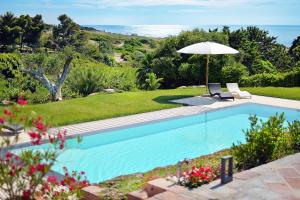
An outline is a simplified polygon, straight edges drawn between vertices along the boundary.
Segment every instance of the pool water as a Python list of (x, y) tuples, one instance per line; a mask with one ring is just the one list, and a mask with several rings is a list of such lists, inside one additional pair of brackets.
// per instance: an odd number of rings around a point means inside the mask
[[(121, 129), (84, 136), (82, 143), (77, 143), (77, 139), (67, 139), (66, 148), (59, 156), (53, 170), (62, 173), (62, 167), (65, 166), (70, 170), (85, 171), (89, 181), (95, 183), (110, 179), (121, 175), (125, 175), (140, 172), (145, 172), (157, 167), (175, 164), (179, 161), (185, 158), (194, 158), (231, 147), (233, 143), (239, 142), (245, 142), (245, 136), (243, 131), (250, 127), (249, 116), (256, 114), (260, 119), (265, 120), (270, 116), (284, 112), (287, 120), (290, 121), (300, 119), (300, 114), (298, 110), (295, 110), (249, 103), (250, 104), (246, 104), (185, 117), (173, 119)], [(44, 144), (38, 148), (49, 148), (48, 144)]]

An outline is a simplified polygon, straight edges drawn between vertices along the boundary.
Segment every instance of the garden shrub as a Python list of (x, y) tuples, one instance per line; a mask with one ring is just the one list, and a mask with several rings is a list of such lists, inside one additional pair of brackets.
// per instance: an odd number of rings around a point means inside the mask
[(27, 91), (25, 94), (26, 99), (31, 103), (33, 104), (40, 103), (45, 103), (49, 101), (50, 97), (49, 91), (44, 87), (43, 86), (39, 86), (39, 88), (38, 86), (34, 92)]
[(273, 86), (283, 86), (282, 83), (284, 80), (284, 75), (279, 73), (277, 74), (265, 73), (261, 73), (263, 74), (258, 74), (250, 76), (245, 76), (241, 78), (239, 82), (241, 86), (248, 87), (257, 87), (262, 86), (260, 87)]
[(260, 59), (256, 59), (252, 65), (251, 70), (252, 68), (252, 72), (253, 74), (268, 73), (275, 73), (277, 71), (275, 66), (270, 62), (269, 61)]
[(295, 68), (295, 69), (289, 72), (283, 73), (267, 73), (257, 74), (250, 76), (242, 76), (239, 82), (241, 86), (248, 87), (264, 87), (268, 86), (283, 87), (299, 87), (300, 85), (300, 70), (299, 68)]
[(271, 161), (296, 152), (299, 152), (300, 138), (300, 121), (294, 121), (285, 126), (285, 118), (283, 112), (282, 114), (273, 116), (266, 121), (258, 120), (257, 116), (252, 116), (249, 118), (251, 123), (251, 128), (245, 131), (246, 139), (246, 143), (244, 144), (239, 143), (233, 145), (233, 153), (237, 162), (237, 168), (242, 169), (248, 169)]
[(21, 74), (20, 70), (19, 70), (21, 65), (20, 58), (18, 54), (10, 53), (3, 53), (1, 54), (0, 55), (0, 74), (2, 74), (6, 80), (7, 79), (12, 78), (19, 77)]
[(289, 133), (291, 137), (292, 146), (295, 151), (300, 152), (300, 122), (298, 121), (294, 121), (293, 123), (289, 123), (288, 130)]
[(147, 90), (155, 90), (159, 88), (161, 84), (159, 83), (164, 80), (162, 79), (164, 78), (157, 78), (156, 74), (155, 74), (152, 72), (147, 74), (147, 79), (145, 81), (144, 85), (142, 87)]
[(98, 85), (100, 81), (101, 77), (94, 69), (94, 68), (89, 67), (87, 68), (78, 68), (70, 73), (67, 83), (70, 89), (73, 91), (77, 92), (83, 96), (86, 96), (92, 93), (99, 91), (98, 89)]
[(221, 72), (222, 80), (224, 84), (227, 83), (232, 83), (239, 82), (239, 81), (243, 76), (247, 76), (249, 73), (247, 69), (243, 64), (239, 63), (234, 63), (231, 65), (229, 65), (222, 68)]
[(113, 67), (115, 68), (107, 67), (102, 67), (97, 69), (97, 73), (101, 74), (101, 79), (99, 83), (99, 87), (100, 89), (113, 88), (120, 90), (127, 91), (135, 90), (137, 87), (136, 69), (129, 67)]
[(97, 64), (89, 64), (87, 65), (83, 64), (82, 66), (74, 68), (71, 72), (67, 80), (66, 86), (69, 87), (72, 92), (85, 96), (95, 92), (99, 92), (103, 90), (103, 89), (112, 88), (119, 90), (129, 91), (137, 88), (136, 77), (136, 69), (131, 68), (127, 67), (111, 67), (97, 66)]

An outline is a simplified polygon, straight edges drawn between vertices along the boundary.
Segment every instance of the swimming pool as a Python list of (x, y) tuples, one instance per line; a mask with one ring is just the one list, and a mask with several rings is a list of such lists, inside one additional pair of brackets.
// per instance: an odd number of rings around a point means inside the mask
[[(238, 141), (243, 142), (245, 141), (243, 130), (249, 128), (249, 116), (255, 114), (261, 119), (266, 120), (269, 116), (284, 112), (287, 120), (290, 121), (300, 119), (300, 111), (296, 110), (250, 103), (199, 114), (147, 124), (137, 125), (133, 127), (126, 128), (93, 134), (84, 136), (82, 142), (78, 144), (76, 138), (67, 140), (66, 144), (66, 148), (59, 156), (53, 170), (62, 173), (62, 167), (65, 166), (71, 170), (81, 170), (85, 171), (89, 181), (95, 183), (110, 179), (117, 176), (140, 172), (144, 172), (160, 166), (164, 166), (176, 163), (185, 158), (193, 158), (212, 153), (227, 148), (231, 147), (233, 143)], [(38, 147), (42, 149), (48, 147), (48, 143)]]

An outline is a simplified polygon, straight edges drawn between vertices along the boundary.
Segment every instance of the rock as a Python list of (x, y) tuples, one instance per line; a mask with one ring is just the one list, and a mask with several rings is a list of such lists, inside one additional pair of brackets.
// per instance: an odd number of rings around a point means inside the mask
[(105, 89), (102, 91), (109, 93), (114, 93), (115, 91), (115, 89), (107, 88), (109, 89)]
[(177, 88), (182, 89), (187, 88), (187, 86), (186, 86), (181, 86)]
[(92, 93), (87, 96), (93, 96), (99, 94), (97, 93)]

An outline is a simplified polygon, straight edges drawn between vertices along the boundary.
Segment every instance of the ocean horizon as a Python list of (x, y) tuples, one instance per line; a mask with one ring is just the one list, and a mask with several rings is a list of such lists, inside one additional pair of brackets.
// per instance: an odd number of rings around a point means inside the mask
[(179, 34), (183, 31), (192, 30), (196, 28), (202, 29), (206, 31), (210, 29), (214, 29), (218, 28), (219, 30), (223, 28), (223, 26), (228, 26), (232, 32), (233, 31), (243, 27), (252, 26), (256, 26), (269, 32), (270, 35), (277, 37), (277, 41), (282, 44), (288, 47), (292, 45), (293, 40), (300, 36), (300, 25), (84, 25), (82, 26), (90, 27), (94, 28), (100, 31), (105, 31), (105, 32), (122, 34), (127, 35), (134, 35), (151, 37), (160, 38), (164, 38), (170, 36), (174, 36)]

